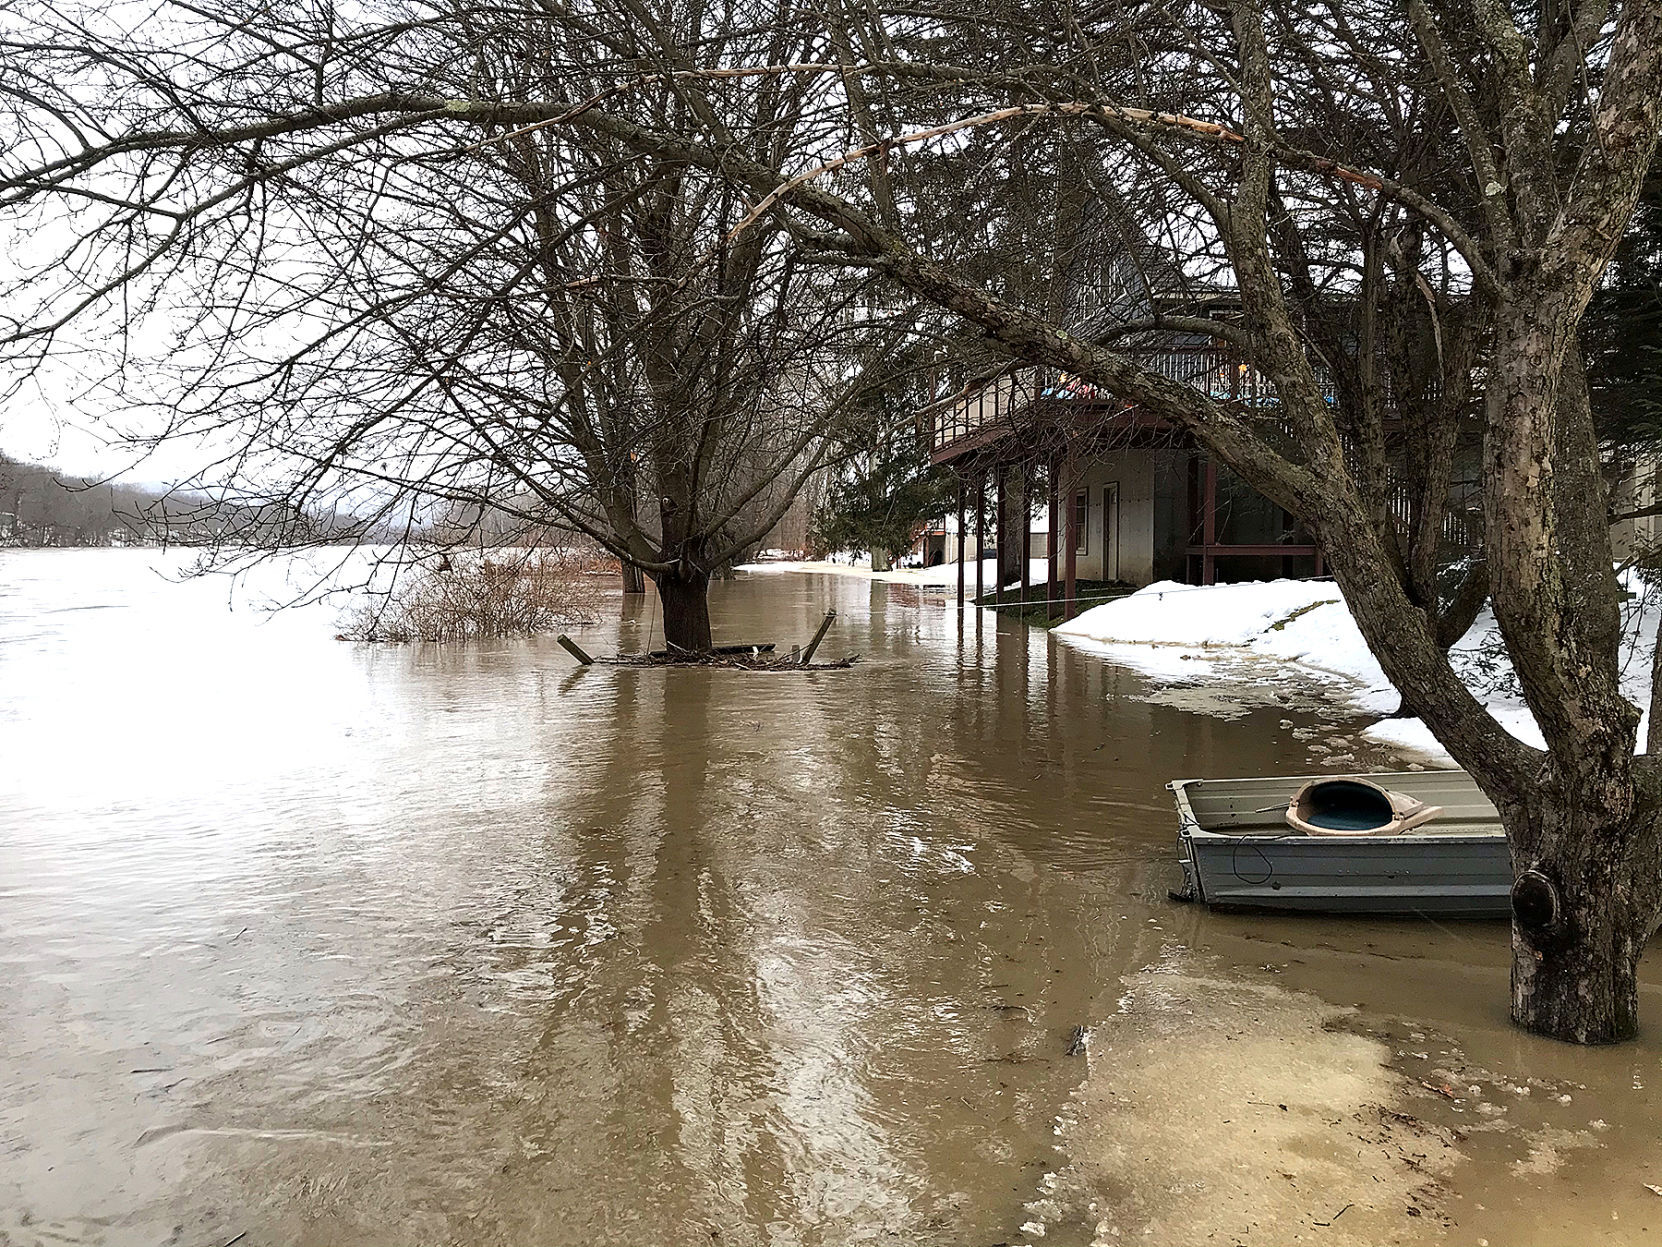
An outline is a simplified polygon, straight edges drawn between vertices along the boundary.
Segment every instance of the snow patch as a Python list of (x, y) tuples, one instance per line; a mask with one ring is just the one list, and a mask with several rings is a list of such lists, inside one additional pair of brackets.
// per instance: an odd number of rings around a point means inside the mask
[[(1279, 580), (1203, 587), (1161, 581), (1127, 597), (1092, 608), (1053, 630), (1059, 637), (1134, 668), (1157, 681), (1188, 684), (1220, 678), (1255, 684), (1277, 679), (1273, 663), (1321, 679), (1361, 713), (1386, 716), (1395, 710), (1400, 699), (1368, 648), (1336, 586), (1328, 581)], [(1493, 614), (1486, 609), (1450, 655), (1456, 671), (1501, 725), (1524, 742), (1539, 747), (1544, 743), (1506, 658)], [(1662, 597), (1629, 571), (1622, 584), (1632, 595), (1624, 605), (1623, 692), (1641, 708), (1648, 704), (1652, 648), (1662, 613)], [(1367, 738), (1445, 766), (1456, 765), (1420, 719), (1383, 719), (1363, 731)]]

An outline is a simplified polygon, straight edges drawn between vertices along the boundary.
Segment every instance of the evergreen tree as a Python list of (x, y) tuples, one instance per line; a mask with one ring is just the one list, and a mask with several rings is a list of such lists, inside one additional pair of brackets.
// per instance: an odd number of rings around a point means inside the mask
[(885, 570), (889, 558), (911, 547), (925, 521), (944, 514), (954, 504), (955, 486), (951, 471), (930, 466), (912, 428), (905, 420), (879, 420), (869, 447), (852, 455), (815, 512), (810, 531), (810, 544), (829, 553), (852, 548), (871, 550), (873, 570)]
[(1602, 439), (1620, 458), (1662, 450), (1662, 176), (1651, 174), (1629, 226), (1611, 262), (1604, 286), (1592, 298), (1582, 328), (1592, 400)]

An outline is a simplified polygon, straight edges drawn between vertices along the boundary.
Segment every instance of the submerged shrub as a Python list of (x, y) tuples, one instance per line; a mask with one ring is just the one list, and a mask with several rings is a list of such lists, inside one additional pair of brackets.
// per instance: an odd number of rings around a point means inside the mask
[(535, 635), (562, 626), (596, 620), (602, 592), (598, 575), (615, 571), (615, 565), (563, 550), (533, 549), (445, 557), (439, 567), (404, 572), (389, 591), (378, 592), (346, 616), (339, 639), (371, 642), (455, 641)]

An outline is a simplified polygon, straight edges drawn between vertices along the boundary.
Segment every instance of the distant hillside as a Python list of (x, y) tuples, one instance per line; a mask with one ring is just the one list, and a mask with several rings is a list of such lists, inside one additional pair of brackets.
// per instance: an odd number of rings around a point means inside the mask
[(286, 502), (247, 494), (235, 501), (219, 501), (203, 492), (133, 484), (106, 484), (0, 455), (0, 548), (42, 548), (229, 544), (267, 550), (327, 544), (418, 542), (447, 548), (504, 544), (559, 545), (590, 549), (595, 543), (557, 528), (526, 523), (522, 515), (530, 504), (518, 498), (513, 513), (458, 505), (439, 518), (412, 525), (369, 514), (301, 510)]
[(102, 483), (58, 473), (42, 465), (14, 461), (0, 454), (0, 547), (95, 547), (168, 544), (203, 545), (258, 527), (263, 512), (255, 508), (217, 506), (203, 494), (165, 491), (154, 487)]

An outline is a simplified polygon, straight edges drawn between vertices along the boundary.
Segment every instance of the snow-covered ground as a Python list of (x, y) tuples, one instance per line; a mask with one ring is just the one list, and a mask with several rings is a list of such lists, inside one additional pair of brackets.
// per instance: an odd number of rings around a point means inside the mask
[[(899, 568), (886, 572), (872, 572), (867, 555), (857, 561), (771, 561), (738, 566), (736, 570), (751, 573), (802, 572), (849, 575), (893, 583), (957, 587), (958, 563), (950, 562), (924, 568)], [(1047, 576), (1047, 564), (1044, 559), (1030, 560), (1030, 584), (1043, 585)], [(987, 559), (982, 562), (983, 586), (987, 592), (992, 589), (996, 575), (995, 560)], [(970, 563), (965, 565), (966, 592), (973, 594), (976, 581), (976, 566)]]
[[(1189, 685), (1221, 680), (1276, 679), (1277, 670), (1299, 672), (1328, 684), (1361, 713), (1384, 716), (1394, 712), (1400, 700), (1367, 647), (1336, 586), (1328, 581), (1279, 581), (1201, 587), (1162, 581), (1120, 600), (1094, 607), (1054, 630), (1060, 637), (1140, 670), (1157, 681)], [(1516, 736), (1537, 746), (1542, 743), (1538, 728), (1518, 692), (1514, 674), (1501, 649), (1494, 617), (1486, 610), (1451, 654), (1457, 670), (1500, 723)], [(1625, 608), (1624, 692), (1642, 708), (1648, 703), (1651, 652), (1662, 611), (1662, 601), (1630, 572), (1623, 581), (1634, 595)], [(1455, 765), (1420, 719), (1384, 719), (1365, 730), (1364, 736), (1445, 765)]]

